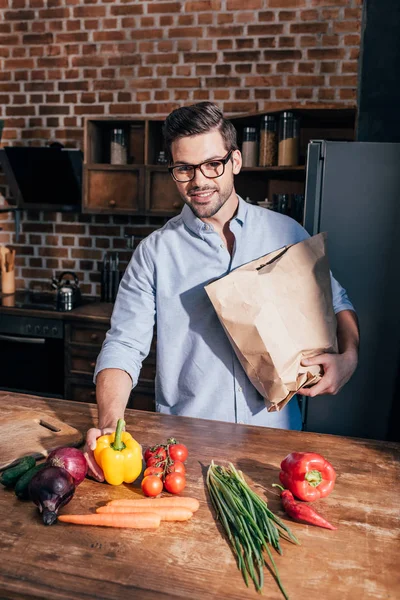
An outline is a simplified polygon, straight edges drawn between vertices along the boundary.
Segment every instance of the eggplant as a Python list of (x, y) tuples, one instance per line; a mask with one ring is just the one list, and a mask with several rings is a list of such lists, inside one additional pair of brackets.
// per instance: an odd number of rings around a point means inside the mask
[(39, 509), (42, 516), (44, 525), (52, 525), (57, 519), (57, 515), (60, 508), (68, 503), (72, 498), (75, 492), (75, 486), (73, 477), (63, 468), (54, 466), (47, 466), (35, 474), (31, 480), (29, 486), (29, 496)]

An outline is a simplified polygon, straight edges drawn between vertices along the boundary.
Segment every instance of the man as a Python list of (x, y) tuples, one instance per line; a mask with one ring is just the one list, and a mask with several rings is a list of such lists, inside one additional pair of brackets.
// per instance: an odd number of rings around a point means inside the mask
[[(233, 125), (224, 119), (221, 110), (212, 103), (204, 102), (193, 106), (177, 109), (168, 116), (164, 125), (164, 135), (170, 171), (185, 205), (181, 213), (141, 242), (135, 252), (121, 282), (111, 321), (111, 325), (96, 365), (95, 374), (99, 420), (98, 427), (88, 431), (86, 449), (89, 464), (94, 476), (102, 480), (101, 470), (95, 465), (91, 451), (95, 446), (97, 437), (114, 429), (118, 418), (123, 416), (132, 387), (136, 385), (142, 362), (149, 352), (155, 319), (157, 324), (156, 410), (164, 413), (291, 429), (301, 429), (300, 410), (294, 399), (280, 412), (268, 413), (262, 398), (250, 382), (235, 355), (204, 289), (207, 283), (228, 273), (241, 265), (288, 244), (296, 243), (308, 237), (306, 231), (296, 222), (288, 217), (246, 203), (236, 195), (233, 176), (239, 173), (242, 162)], [(318, 384), (300, 392), (309, 396), (327, 393), (336, 394), (353, 374), (357, 364), (358, 330), (356, 315), (344, 289), (332, 278), (334, 307), (337, 316), (339, 355), (323, 354), (303, 363), (323, 365), (324, 375)]]

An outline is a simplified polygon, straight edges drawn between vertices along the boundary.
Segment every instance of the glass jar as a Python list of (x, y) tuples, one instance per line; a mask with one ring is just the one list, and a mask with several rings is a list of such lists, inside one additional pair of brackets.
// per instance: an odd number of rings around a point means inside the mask
[(257, 166), (258, 162), (258, 152), (257, 131), (255, 127), (245, 127), (243, 131), (242, 156), (242, 163), (243, 167), (253, 167)]
[(111, 134), (110, 157), (110, 163), (114, 165), (126, 165), (128, 156), (127, 139), (126, 131), (122, 128), (114, 128)]
[(167, 165), (168, 163), (165, 153), (165, 151), (160, 151), (158, 154), (157, 159), (156, 161), (157, 165)]
[(277, 164), (277, 149), (278, 145), (277, 130), (277, 121), (274, 115), (265, 115), (262, 120), (260, 131), (259, 158), (259, 166), (273, 166)]
[(293, 113), (294, 112), (286, 111), (281, 114), (279, 125), (279, 139), (278, 162), (278, 166), (297, 166), (299, 162), (299, 122)]

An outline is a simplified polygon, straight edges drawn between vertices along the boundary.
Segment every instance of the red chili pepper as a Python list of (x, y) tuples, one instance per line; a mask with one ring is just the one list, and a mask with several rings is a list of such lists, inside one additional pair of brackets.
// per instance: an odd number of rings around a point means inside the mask
[(294, 452), (284, 458), (281, 464), (281, 471), (279, 475), (280, 480), (283, 486), (291, 491), (294, 496), (301, 500), (310, 502), (328, 496), (331, 492), (335, 484), (336, 474), (334, 468), (325, 458), (318, 454), (309, 452), (304, 453)]
[(331, 530), (336, 530), (337, 528), (332, 525), (311, 507), (297, 503), (294, 499), (293, 494), (288, 490), (286, 490), (277, 484), (271, 484), (275, 487), (278, 487), (281, 491), (281, 498), (283, 507), (287, 515), (296, 521), (314, 525)]

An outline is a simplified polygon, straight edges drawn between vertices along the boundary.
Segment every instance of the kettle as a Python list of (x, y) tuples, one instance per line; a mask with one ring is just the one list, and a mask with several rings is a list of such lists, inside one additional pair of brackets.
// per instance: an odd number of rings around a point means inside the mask
[(59, 275), (58, 279), (54, 278), (52, 280), (52, 287), (57, 290), (57, 310), (64, 311), (72, 310), (81, 303), (81, 293), (78, 279), (75, 273), (66, 271)]

